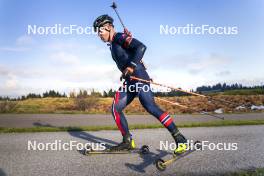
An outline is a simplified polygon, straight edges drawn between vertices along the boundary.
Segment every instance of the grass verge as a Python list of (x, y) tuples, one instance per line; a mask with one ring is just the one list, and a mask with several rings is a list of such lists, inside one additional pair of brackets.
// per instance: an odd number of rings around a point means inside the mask
[(226, 175), (229, 176), (264, 176), (264, 168), (255, 168), (253, 169), (252, 169), (244, 171), (234, 173), (228, 174)]
[[(30, 132), (48, 132), (69, 131), (90, 131), (111, 130), (117, 130), (117, 126), (90, 126), (70, 127), (56, 127), (36, 126), (38, 127), (20, 128), (16, 128), (0, 127), (0, 133), (10, 133), (17, 132), (15, 133)], [(226, 126), (230, 126), (251, 125), (262, 125), (264, 124), (264, 120), (262, 119), (258, 119), (256, 120), (229, 120), (219, 121), (199, 122), (193, 122), (183, 123), (183, 122), (178, 124), (178, 127), (209, 127)], [(131, 130), (132, 129), (146, 129), (160, 128), (164, 127), (160, 124), (134, 124), (129, 126)]]

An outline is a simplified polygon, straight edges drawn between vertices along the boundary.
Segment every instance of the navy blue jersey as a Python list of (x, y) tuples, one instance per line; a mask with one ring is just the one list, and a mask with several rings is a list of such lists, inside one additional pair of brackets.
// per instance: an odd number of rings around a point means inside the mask
[(134, 68), (138, 66), (142, 66), (142, 65), (141, 61), (144, 55), (146, 48), (146, 46), (142, 43), (136, 39), (124, 33), (115, 33), (113, 40), (111, 44), (111, 53), (114, 61), (116, 62), (117, 66), (122, 73), (126, 67), (132, 67)]
[(142, 61), (146, 48), (146, 47), (143, 43), (136, 39), (131, 37), (131, 36), (124, 33), (115, 33), (112, 41), (110, 47), (112, 57), (116, 64), (119, 70), (122, 72), (128, 67), (133, 67), (134, 69), (134, 73), (133, 75), (141, 78), (148, 79), (149, 79), (149, 77), (146, 71), (145, 72), (146, 69)]

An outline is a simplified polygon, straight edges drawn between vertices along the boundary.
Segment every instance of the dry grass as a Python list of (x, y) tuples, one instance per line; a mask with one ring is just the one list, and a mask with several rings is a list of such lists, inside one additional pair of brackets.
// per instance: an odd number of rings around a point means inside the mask
[[(82, 100), (81, 104), (73, 98), (47, 98), (29, 99), (21, 101), (16, 101), (16, 105), (11, 108), (1, 111), (1, 113), (94, 113), (92, 114), (101, 113), (110, 113), (110, 110), (112, 102), (112, 98), (95, 98), (89, 97)], [(223, 108), (225, 113), (240, 112), (248, 112), (251, 110), (249, 108), (241, 110), (235, 110), (235, 106), (236, 107), (240, 105), (245, 105), (249, 107), (253, 104), (256, 105), (264, 105), (264, 95), (218, 95), (213, 97), (233, 102), (235, 104), (229, 104), (217, 102), (211, 103), (205, 99), (200, 97), (191, 96), (181, 97), (168, 97), (164, 99), (174, 101), (187, 106), (191, 108), (185, 109), (157, 100), (156, 99), (156, 103), (163, 109), (169, 112), (174, 114), (183, 113), (193, 113), (196, 111), (213, 111), (219, 108)], [(137, 97), (125, 110), (126, 113), (135, 114), (147, 114), (139, 102)], [(80, 108), (83, 104), (85, 108)], [(4, 103), (0, 101), (1, 104), (5, 104)]]

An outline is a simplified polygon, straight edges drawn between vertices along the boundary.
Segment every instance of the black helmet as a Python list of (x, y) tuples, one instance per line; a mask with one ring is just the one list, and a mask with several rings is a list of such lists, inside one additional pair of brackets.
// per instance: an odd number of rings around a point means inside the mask
[(108, 23), (113, 24), (113, 20), (114, 22), (113, 18), (106, 14), (104, 15), (100, 15), (102, 16), (97, 17), (93, 24), (94, 30), (95, 31), (97, 31), (97, 29), (103, 26), (103, 25)]

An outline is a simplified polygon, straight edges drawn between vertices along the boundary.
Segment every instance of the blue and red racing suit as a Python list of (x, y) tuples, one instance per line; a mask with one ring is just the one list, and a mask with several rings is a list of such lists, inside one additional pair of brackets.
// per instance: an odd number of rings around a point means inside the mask
[[(126, 78), (124, 84), (128, 87), (132, 85), (134, 88), (136, 84), (142, 87), (142, 89), (128, 89), (124, 90), (121, 86), (117, 92), (116, 92), (112, 106), (112, 113), (116, 123), (123, 136), (129, 133), (128, 124), (123, 112), (122, 112), (125, 107), (130, 104), (135, 97), (138, 96), (139, 100), (142, 105), (146, 110), (148, 112), (157, 118), (172, 134), (176, 132), (177, 129), (172, 119), (168, 113), (160, 109), (157, 105), (154, 100), (153, 94), (148, 83), (142, 83), (138, 84), (140, 82), (132, 79)], [(146, 80), (150, 80), (149, 76), (143, 63), (142, 59), (146, 49), (146, 46), (138, 40), (125, 33), (115, 33), (112, 41), (110, 45), (110, 48), (113, 60), (116, 62), (118, 69), (122, 72), (128, 67), (134, 68), (134, 72), (131, 75)]]

